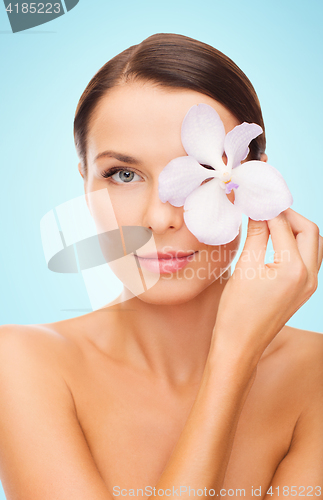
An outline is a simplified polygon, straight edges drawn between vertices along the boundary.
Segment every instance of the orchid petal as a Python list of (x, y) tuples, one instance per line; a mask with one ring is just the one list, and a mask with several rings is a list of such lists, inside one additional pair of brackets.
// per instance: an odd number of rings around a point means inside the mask
[(239, 233), (239, 229), (241, 222), (241, 213), (240, 209), (230, 202), (221, 187), (219, 179), (212, 179), (212, 180), (195, 189), (187, 198), (184, 205), (184, 219), (188, 229), (193, 233), (200, 242), (210, 245), (222, 245), (234, 240)]
[(264, 162), (254, 160), (245, 163), (235, 168), (231, 179), (240, 186), (235, 191), (235, 198), (234, 205), (241, 209), (241, 211), (254, 220), (269, 220), (275, 217), (291, 206), (293, 202), (293, 198), (281, 173), (273, 167)]
[(224, 149), (225, 130), (222, 122), (217, 112), (211, 106), (201, 103), (190, 108), (183, 121), (181, 131), (181, 137), (182, 143), (187, 154), (194, 157), (201, 165), (208, 165), (221, 170), (225, 167), (222, 158)]
[(159, 196), (162, 202), (168, 202), (177, 207), (184, 205), (186, 197), (205, 180), (213, 176), (212, 171), (201, 166), (193, 157), (187, 156), (183, 156), (171, 160), (162, 171), (159, 176)]
[(263, 133), (263, 129), (258, 125), (254, 123), (247, 123), (245, 122), (233, 128), (226, 136), (224, 142), (224, 149), (228, 158), (228, 168), (236, 168), (248, 155), (249, 151), (248, 147), (251, 141), (262, 133)]

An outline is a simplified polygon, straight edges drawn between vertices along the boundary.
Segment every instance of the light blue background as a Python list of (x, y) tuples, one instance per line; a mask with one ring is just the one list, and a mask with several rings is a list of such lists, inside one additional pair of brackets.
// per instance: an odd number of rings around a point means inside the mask
[[(172, 32), (187, 35), (213, 45), (233, 59), (253, 82), (262, 104), (267, 136), (269, 162), (282, 172), (294, 197), (294, 209), (323, 227), (322, 194), (323, 81), (322, 60), (323, 39), (322, 30), (323, 3), (319, 0), (272, 0), (264, 2), (253, 0), (167, 0), (163, 2), (125, 0), (121, 2), (102, 0), (80, 0), (79, 4), (67, 14), (49, 23), (21, 33), (11, 34), (9, 22), (1, 1), (0, 7), (1, 79), (1, 185), (0, 324), (15, 323), (24, 324), (53, 322), (85, 313), (90, 304), (81, 275), (54, 274), (46, 268), (40, 237), (39, 222), (45, 213), (60, 204), (83, 193), (83, 186), (78, 172), (72, 132), (74, 112), (79, 98), (89, 80), (106, 61), (124, 49), (157, 32)], [(290, 321), (289, 325), (322, 332), (322, 308), (323, 288), (321, 284), (315, 294)]]

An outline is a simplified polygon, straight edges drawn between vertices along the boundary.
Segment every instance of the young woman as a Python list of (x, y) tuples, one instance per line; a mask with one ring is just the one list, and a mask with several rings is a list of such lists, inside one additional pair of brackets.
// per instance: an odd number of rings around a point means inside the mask
[[(77, 318), (52, 324), (2, 327), (0, 339), (0, 382), (1, 386), (0, 437), (1, 478), (8, 500), (106, 500), (150, 495), (169, 498), (216, 497), (277, 499), (304, 496), (323, 497), (323, 335), (284, 326), (287, 321), (315, 291), (323, 252), (322, 240), (316, 225), (289, 208), (268, 222), (249, 220), (247, 238), (235, 270), (230, 278), (230, 264), (240, 242), (240, 234), (224, 248), (201, 243), (184, 224), (183, 209), (161, 201), (158, 192), (158, 175), (172, 159), (186, 155), (180, 136), (181, 125), (188, 110), (196, 104), (207, 104), (218, 112), (227, 133), (242, 122), (256, 123), (264, 128), (259, 102), (250, 81), (232, 61), (210, 46), (180, 35), (156, 35), (114, 57), (96, 74), (81, 97), (75, 116), (75, 138), (86, 195), (106, 188), (119, 226), (141, 226), (151, 230), (157, 247), (160, 275), (157, 283), (138, 296), (126, 300), (126, 284), (120, 302)], [(263, 133), (251, 142), (249, 158), (265, 161), (265, 137)], [(264, 255), (270, 234), (275, 252), (275, 262), (264, 265)], [(211, 258), (217, 248), (219, 259)], [(251, 280), (248, 269), (255, 271)]]

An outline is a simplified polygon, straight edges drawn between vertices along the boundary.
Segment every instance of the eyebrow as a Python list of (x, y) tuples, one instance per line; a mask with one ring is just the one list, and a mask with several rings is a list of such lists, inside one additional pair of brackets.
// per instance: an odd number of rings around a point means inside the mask
[(114, 158), (121, 162), (129, 164), (133, 164), (138, 165), (142, 163), (137, 159), (133, 157), (112, 151), (105, 151), (101, 153), (100, 153), (96, 156), (94, 161), (96, 161), (101, 158), (108, 157)]

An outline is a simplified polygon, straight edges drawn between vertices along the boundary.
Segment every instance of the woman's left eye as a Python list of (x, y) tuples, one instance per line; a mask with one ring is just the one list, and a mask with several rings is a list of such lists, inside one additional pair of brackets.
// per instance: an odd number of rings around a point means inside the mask
[(113, 179), (114, 182), (119, 183), (130, 183), (134, 180), (135, 181), (141, 180), (141, 177), (137, 174), (131, 170), (127, 170), (124, 169), (116, 171), (116, 170), (105, 172), (103, 173), (103, 177)]

